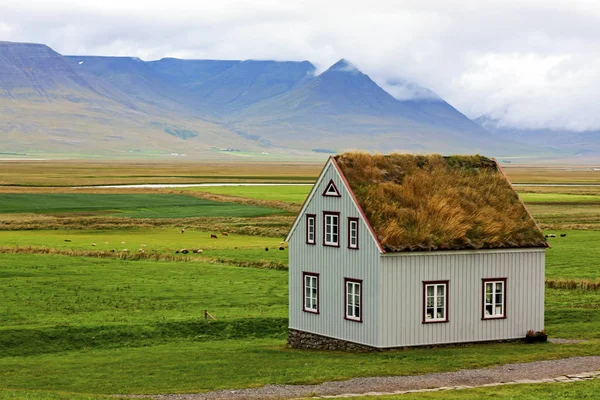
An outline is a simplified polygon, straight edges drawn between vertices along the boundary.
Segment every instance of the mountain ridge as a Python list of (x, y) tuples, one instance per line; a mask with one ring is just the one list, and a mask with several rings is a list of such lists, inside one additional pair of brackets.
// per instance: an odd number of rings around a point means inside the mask
[[(0, 118), (0, 140), (7, 148), (38, 152), (46, 148), (56, 152), (86, 154), (168, 154), (184, 152), (191, 156), (223, 154), (223, 148), (254, 154), (272, 153), (306, 155), (316, 149), (336, 151), (359, 148), (376, 151), (457, 152), (482, 152), (494, 155), (504, 155), (517, 151), (529, 151), (501, 138), (493, 137), (441, 98), (397, 100), (346, 59), (341, 59), (319, 75), (309, 61), (235, 60), (185, 60), (170, 58), (146, 62), (136, 57), (63, 56), (44, 45), (0, 43), (0, 102), (11, 112)], [(20, 96), (21, 103), (15, 102), (15, 95)]]

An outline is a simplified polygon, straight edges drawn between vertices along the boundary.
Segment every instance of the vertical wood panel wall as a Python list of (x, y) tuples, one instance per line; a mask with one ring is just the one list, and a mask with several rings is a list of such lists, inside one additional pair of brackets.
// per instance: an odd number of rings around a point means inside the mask
[[(373, 346), (377, 345), (379, 330), (378, 311), (379, 297), (379, 251), (363, 220), (359, 219), (359, 250), (347, 249), (348, 231), (348, 217), (361, 217), (335, 168), (330, 165), (324, 172), (324, 176), (305, 212), (305, 214), (316, 214), (316, 245), (305, 244), (306, 224), (303, 216), (289, 242), (290, 263), (289, 268), (289, 306), (290, 328)], [(344, 299), (344, 278), (363, 279), (363, 285), (363, 323), (345, 320)], [(319, 315), (303, 312), (302, 271), (319, 273)], [(323, 246), (323, 211), (340, 211), (340, 248)], [(342, 197), (326, 197), (321, 195), (332, 178)]]
[[(445, 252), (426, 254), (386, 255), (381, 257), (381, 328), (379, 340), (380, 347), (389, 347), (496, 340), (524, 337), (528, 329), (539, 330), (544, 329), (544, 280), (545, 250), (526, 250), (477, 251)], [(449, 294), (448, 303), (449, 323), (423, 324), (423, 281), (449, 280)], [(506, 293), (506, 319), (482, 320), (482, 278), (507, 278)]]

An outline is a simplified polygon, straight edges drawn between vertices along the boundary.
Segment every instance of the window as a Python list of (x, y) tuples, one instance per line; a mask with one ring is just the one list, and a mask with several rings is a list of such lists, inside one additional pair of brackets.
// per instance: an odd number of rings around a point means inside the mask
[(324, 246), (339, 247), (339, 212), (332, 212), (326, 211), (323, 213), (324, 217), (324, 233), (323, 242)]
[(312, 245), (316, 244), (316, 215), (314, 214), (307, 214), (306, 217), (306, 243), (308, 244), (312, 244)]
[(493, 278), (489, 279), (482, 279), (483, 289), (483, 305), (482, 319), (489, 319), (506, 318), (506, 278)]
[(355, 218), (351, 217), (349, 218), (348, 219), (348, 248), (353, 249), (358, 249), (358, 218)]
[(423, 282), (424, 308), (423, 323), (448, 322), (448, 308), (447, 310), (448, 289), (449, 281), (429, 281), (427, 282)]
[(303, 297), (304, 295), (303, 310), (306, 312), (319, 313), (318, 298), (319, 281), (318, 283), (319, 275), (317, 274), (304, 272), (303, 275), (304, 284)]
[(330, 180), (325, 189), (322, 195), (324, 196), (335, 197), (341, 197), (341, 196), (333, 180)]
[(360, 322), (362, 322), (362, 280), (351, 279), (349, 278), (345, 278), (345, 319)]

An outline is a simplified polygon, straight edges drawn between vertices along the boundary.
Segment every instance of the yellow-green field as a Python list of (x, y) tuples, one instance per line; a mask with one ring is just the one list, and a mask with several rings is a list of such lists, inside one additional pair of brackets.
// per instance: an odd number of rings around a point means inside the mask
[[(294, 181), (311, 182), (319, 172), (321, 165), (207, 165), (170, 165), (49, 162), (37, 164), (17, 163), (11, 171), (0, 167), (0, 179), (15, 186), (0, 189), (0, 399), (104, 399), (107, 394), (150, 394), (197, 392), (275, 384), (314, 383), (365, 376), (406, 375), (485, 367), (499, 364), (600, 354), (600, 290), (563, 288), (559, 283), (600, 282), (600, 187), (519, 187), (520, 195), (546, 232), (556, 234), (547, 253), (547, 279), (557, 285), (546, 289), (546, 328), (550, 337), (586, 340), (570, 344), (484, 344), (453, 348), (399, 350), (370, 354), (292, 350), (285, 348), (287, 329), (287, 245), (281, 243), (311, 186), (214, 187), (151, 190), (137, 189), (118, 191), (128, 198), (108, 206), (115, 192), (108, 189), (32, 188), (30, 184), (57, 185), (115, 183), (194, 182), (210, 180)], [(491, 395), (501, 398), (537, 398), (549, 395), (583, 398), (598, 391), (597, 383), (583, 383), (549, 389), (551, 385), (508, 387), (415, 395), (406, 398), (474, 398)], [(507, 172), (523, 182), (571, 180), (575, 182), (596, 179), (592, 170), (528, 169), (509, 167)], [(61, 202), (58, 194), (76, 195), (76, 202)], [(217, 321), (205, 321), (204, 310), (208, 310)], [(239, 216), (227, 210), (244, 210)]]

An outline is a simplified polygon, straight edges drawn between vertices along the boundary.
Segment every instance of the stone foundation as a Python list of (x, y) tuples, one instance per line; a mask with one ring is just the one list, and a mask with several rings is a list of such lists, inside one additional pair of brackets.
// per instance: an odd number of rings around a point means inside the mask
[(359, 352), (367, 352), (393, 350), (415, 348), (425, 348), (434, 349), (450, 347), (468, 347), (483, 343), (523, 343), (524, 339), (520, 338), (472, 342), (452, 343), (429, 345), (420, 345), (407, 347), (403, 346), (384, 348), (378, 348), (338, 339), (293, 329), (289, 329), (287, 347), (291, 348), (323, 350)]
[(288, 341), (287, 346), (291, 348), (324, 350), (345, 351), (359, 352), (374, 351), (379, 350), (376, 348), (347, 341), (296, 330), (292, 329), (289, 329)]

